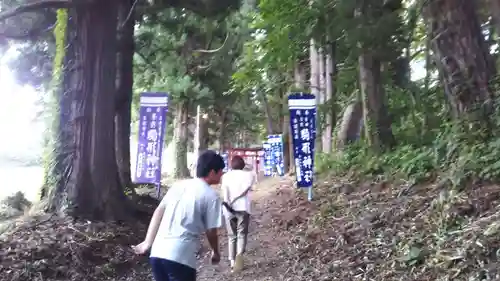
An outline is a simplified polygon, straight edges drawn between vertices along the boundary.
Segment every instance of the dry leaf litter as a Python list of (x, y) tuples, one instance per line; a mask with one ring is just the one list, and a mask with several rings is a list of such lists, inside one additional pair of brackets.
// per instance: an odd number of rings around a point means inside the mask
[[(200, 262), (198, 280), (204, 281), (215, 280), (269, 281), (284, 280), (312, 281), (317, 280), (392, 280), (445, 281), (500, 280), (500, 204), (500, 189), (496, 186), (478, 186), (461, 191), (450, 190), (438, 185), (413, 186), (405, 183), (389, 184), (384, 182), (356, 183), (340, 179), (317, 182), (314, 202), (307, 202), (303, 193), (291, 187), (291, 179), (270, 179), (262, 182), (255, 194), (255, 202), (245, 270), (237, 274), (230, 274), (226, 259), (216, 266), (209, 265), (209, 253), (206, 241), (199, 253)], [(144, 236), (149, 218), (143, 218), (120, 224), (77, 222), (70, 219), (45, 215), (26, 219), (0, 237), (0, 280), (152, 280), (146, 257), (138, 257), (131, 253), (129, 246), (140, 241)], [(225, 231), (220, 234), (222, 253), (226, 254)]]

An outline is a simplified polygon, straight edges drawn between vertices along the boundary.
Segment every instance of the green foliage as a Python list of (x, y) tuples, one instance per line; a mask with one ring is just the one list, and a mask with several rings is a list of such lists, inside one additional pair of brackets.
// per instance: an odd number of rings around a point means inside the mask
[(52, 171), (55, 165), (55, 153), (58, 145), (59, 133), (59, 104), (62, 88), (62, 78), (64, 59), (66, 52), (66, 36), (68, 17), (68, 13), (67, 9), (57, 9), (57, 17), (56, 26), (54, 30), (54, 34), (56, 45), (56, 53), (54, 57), (52, 79), (49, 91), (49, 97), (45, 105), (45, 113), (47, 127), (44, 138), (45, 139), (43, 160), (45, 177), (45, 185), (51, 188), (57, 179), (51, 177), (56, 175)]
[[(402, 105), (394, 102), (391, 112), (399, 112), (400, 122), (394, 122), (393, 128), (399, 144), (394, 150), (381, 154), (374, 154), (363, 141), (359, 141), (347, 147), (344, 151), (333, 154), (321, 154), (317, 156), (316, 165), (317, 172), (343, 176), (366, 176), (383, 175), (394, 178), (399, 177), (405, 178), (418, 182), (439, 178), (449, 181), (453, 186), (458, 186), (478, 180), (493, 181), (500, 181), (500, 141), (495, 137), (486, 140), (472, 136), (469, 131), (463, 130), (463, 126), (452, 121), (444, 121), (448, 112), (444, 110), (438, 111), (439, 103), (435, 103), (435, 111), (417, 112), (413, 110), (401, 110)], [(412, 115), (425, 115), (432, 121), (426, 129), (419, 118), (412, 118)], [(500, 126), (500, 120), (496, 120), (495, 128)], [(433, 128), (432, 124), (437, 124)]]
[(53, 75), (54, 83), (58, 84), (62, 81), (60, 81), (63, 68), (63, 64), (65, 53), (65, 41), (66, 32), (68, 17), (68, 13), (66, 9), (57, 9), (57, 19), (56, 26), (54, 30), (55, 43), (56, 47), (56, 51), (53, 64)]
[(319, 15), (318, 9), (308, 8), (310, 2), (306, 0), (295, 1), (285, 0), (277, 1), (267, 0), (259, 2), (259, 13), (255, 17), (253, 23), (253, 27), (257, 30), (264, 33), (266, 36), (260, 40), (259, 46), (267, 51), (263, 55), (262, 60), (266, 63), (283, 69), (287, 66), (293, 65), (295, 58), (303, 55), (303, 51), (308, 47), (308, 43)]
[(416, 148), (409, 146), (401, 146), (393, 151), (379, 155), (371, 152), (369, 145), (359, 144), (350, 146), (344, 151), (335, 155), (320, 155), (317, 160), (317, 171), (321, 173), (327, 172), (343, 176), (348, 174), (360, 176), (388, 175), (389, 176), (401, 176), (418, 180), (429, 179), (437, 167), (438, 156), (433, 149), (428, 147)]
[[(52, 79), (54, 53), (55, 51), (53, 29), (55, 25), (57, 16), (55, 9), (42, 9), (41, 11), (25, 13), (0, 22), (0, 32), (3, 36), (0, 40), (0, 48), (1, 54), (8, 50), (8, 54), (5, 58), (8, 66), (19, 84), (32, 86), (38, 90), (44, 91), (48, 91), (49, 85)], [(0, 10), (5, 11), (26, 3), (30, 1), (24, 0), (4, 0), (0, 2)]]
[[(229, 139), (237, 135), (237, 132), (246, 131), (251, 134), (256, 130), (255, 123), (260, 123), (260, 115), (254, 97), (246, 92), (236, 90), (231, 87), (231, 76), (237, 69), (236, 61), (243, 49), (243, 45), (250, 33), (248, 26), (251, 16), (252, 7), (244, 4), (240, 11), (234, 12), (222, 18), (206, 18), (184, 10), (171, 8), (142, 19), (136, 32), (137, 54), (135, 58), (135, 80), (134, 87), (136, 93), (147, 91), (162, 91), (171, 93), (171, 104), (175, 106), (178, 102), (188, 102), (190, 110), (190, 116), (194, 116), (196, 105), (201, 105), (203, 111), (209, 115), (209, 139), (213, 140), (218, 133), (222, 123)], [(169, 116), (168, 132), (172, 131), (172, 122), (173, 116)], [(136, 112), (138, 105), (138, 100), (135, 96), (133, 108)], [(214, 49), (218, 51), (205, 51)], [(171, 136), (171, 132), (166, 135)]]

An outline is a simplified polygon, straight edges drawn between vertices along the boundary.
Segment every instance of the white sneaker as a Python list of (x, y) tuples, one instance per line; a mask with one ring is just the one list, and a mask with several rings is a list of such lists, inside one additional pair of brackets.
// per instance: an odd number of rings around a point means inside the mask
[(243, 256), (241, 255), (237, 255), (234, 262), (233, 268), (233, 272), (240, 272), (243, 268)]

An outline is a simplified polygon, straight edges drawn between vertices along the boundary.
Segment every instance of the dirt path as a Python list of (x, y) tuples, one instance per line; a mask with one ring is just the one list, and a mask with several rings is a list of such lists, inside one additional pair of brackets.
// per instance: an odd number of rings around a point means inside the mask
[[(132, 222), (115, 224), (111, 223), (90, 223), (86, 221), (76, 221), (72, 218), (50, 214), (42, 214), (38, 216), (27, 216), (17, 222), (14, 228), (0, 237), (0, 280), (38, 281), (55, 280), (79, 280), (100, 281), (104, 280), (127, 281), (141, 281), (152, 280), (150, 267), (147, 256), (138, 256), (132, 253), (129, 246), (140, 242), (146, 231), (150, 215), (139, 217)], [(220, 234), (220, 245), (223, 259), (219, 265), (214, 266), (210, 265), (208, 245), (204, 247), (203, 256), (199, 262), (198, 281), (224, 281), (229, 280), (252, 281), (267, 281), (294, 280), (294, 270), (286, 267), (293, 267), (297, 264), (294, 252), (290, 258), (286, 253), (294, 242), (291, 236), (296, 232), (291, 229), (305, 219), (304, 210), (311, 210), (310, 206), (305, 206), (302, 198), (295, 193), (295, 189), (290, 187), (290, 181), (276, 178), (262, 180), (252, 194), (253, 206), (249, 238), (244, 271), (237, 274), (231, 274), (227, 257), (227, 236), (224, 229)], [(156, 201), (143, 203), (145, 208), (154, 208)]]
[[(271, 178), (262, 180), (251, 195), (253, 204), (252, 214), (247, 252), (245, 258), (245, 268), (242, 272), (235, 274), (230, 272), (229, 262), (227, 259), (227, 241), (225, 229), (221, 234), (220, 239), (222, 256), (222, 260), (220, 264), (216, 266), (210, 265), (208, 256), (210, 252), (206, 252), (204, 258), (200, 263), (198, 270), (198, 280), (203, 281), (216, 280), (220, 281), (229, 280), (275, 281), (285, 273), (286, 269), (280, 266), (279, 250), (288, 243), (289, 238), (286, 232), (278, 233), (276, 229), (276, 214), (280, 212), (276, 208), (279, 203), (289, 197), (285, 195), (293, 192), (280, 192), (287, 189), (291, 191), (290, 182), (286, 180), (278, 178)], [(276, 195), (284, 195), (279, 198)]]

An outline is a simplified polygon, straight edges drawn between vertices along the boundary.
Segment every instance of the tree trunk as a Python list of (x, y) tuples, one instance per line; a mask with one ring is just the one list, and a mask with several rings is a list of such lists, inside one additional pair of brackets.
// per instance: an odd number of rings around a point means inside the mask
[(282, 119), (281, 126), (282, 135), (283, 149), (283, 173), (286, 174), (290, 172), (292, 164), (292, 159), (295, 159), (290, 157), (290, 151), (293, 151), (292, 147), (293, 143), (290, 142), (290, 116), (288, 112), (288, 95), (283, 87), (281, 97), (282, 103), (282, 116), (281, 121)]
[[(320, 105), (320, 95), (319, 82), (320, 84), (319, 77), (318, 53), (316, 47), (315, 40), (311, 38), (310, 43), (310, 86), (311, 92), (316, 98), (316, 104)], [(318, 128), (319, 124), (319, 113), (317, 113), (316, 116), (316, 125)], [(315, 135), (317, 141), (318, 136), (319, 135), (315, 134)], [(320, 131), (317, 128), (316, 131)]]
[(475, 1), (463, 0), (435, 0), (429, 2), (424, 8), (424, 15), (429, 23), (429, 29), (432, 40), (432, 48), (436, 62), (448, 93), (448, 98), (457, 118), (479, 121), (477, 124), (489, 126), (489, 117), (492, 111), (492, 100), (493, 94), (489, 83), (495, 74), (495, 67), (486, 45), (476, 13)]
[(318, 67), (318, 71), (319, 89), (318, 94), (319, 94), (317, 114), (317, 118), (318, 122), (316, 124), (317, 130), (316, 139), (316, 143), (315, 147), (318, 152), (323, 152), (322, 139), (323, 130), (325, 125), (325, 102), (326, 92), (325, 94), (326, 87), (326, 83), (325, 76), (326, 72), (325, 65), (325, 58), (324, 51), (322, 47), (321, 47), (317, 49), (318, 51), (317, 55)]
[(318, 48), (318, 72), (319, 80), (320, 104), (324, 104), (325, 99), (326, 81), (326, 76), (325, 55), (323, 47), (319, 47), (321, 48)]
[(65, 187), (64, 191), (67, 195), (68, 207), (64, 200), (53, 201), (52, 208), (61, 209), (67, 207), (67, 211), (73, 216), (95, 220), (112, 220), (125, 218), (128, 214), (127, 210), (126, 197), (121, 188), (115, 156), (114, 123), (115, 108), (116, 50), (117, 2), (109, 0), (92, 3), (74, 8), (74, 19), (76, 23), (76, 51), (80, 66), (75, 83), (77, 87), (74, 102), (74, 112), (75, 152), (71, 168), (71, 176)]
[(272, 114), (270, 105), (265, 92), (260, 91), (262, 90), (257, 90), (257, 94), (259, 95), (265, 111), (266, 123), (267, 127), (266, 125), (267, 133), (269, 134), (273, 134), (275, 130), (274, 129), (273, 115)]
[(294, 85), (296, 89), (297, 90), (301, 91), (305, 91), (306, 89), (306, 70), (303, 64), (299, 61), (297, 61), (294, 67)]
[(201, 142), (202, 135), (201, 130), (201, 114), (202, 116), (201, 110), (201, 106), (199, 105), (197, 105), (196, 110), (195, 120), (194, 137), (193, 146), (193, 150), (196, 155), (199, 155)]
[(390, 71), (392, 74), (392, 78), (394, 85), (402, 89), (408, 89), (411, 81), (411, 73), (410, 62), (411, 58), (406, 56), (394, 58), (394, 60), (390, 64)]
[[(63, 51), (64, 55), (63, 62), (60, 69), (54, 71), (59, 71), (59, 78), (55, 77), (55, 79), (61, 79), (58, 83), (53, 102), (57, 105), (57, 110), (51, 113), (53, 120), (53, 125), (50, 129), (49, 141), (45, 145), (51, 149), (49, 152), (50, 159), (46, 169), (45, 183), (41, 191), (41, 198), (49, 198), (49, 210), (54, 211), (63, 204), (64, 199), (64, 191), (66, 184), (69, 179), (74, 148), (74, 137), (72, 125), (72, 103), (75, 92), (73, 80), (76, 73), (76, 59), (75, 24), (74, 19), (68, 16), (66, 22), (57, 23), (57, 25), (65, 25), (64, 43), (62, 45), (67, 47), (62, 49), (55, 52)], [(58, 12), (68, 13), (68, 11), (61, 11)]]
[[(289, 114), (287, 111), (288, 121), (287, 126), (288, 134), (285, 139), (284, 135), (284, 144), (288, 144), (287, 151), (284, 151), (284, 155), (286, 155), (289, 167), (288, 172), (291, 175), (295, 174), (296, 172), (295, 160), (293, 146), (293, 134), (290, 133), (291, 128), (290, 127), (290, 123)], [(297, 60), (294, 69), (294, 84), (295, 90), (302, 91), (306, 91), (306, 78), (307, 76), (306, 71), (306, 67), (302, 64), (300, 60)]]
[(189, 176), (189, 172), (187, 162), (188, 140), (189, 103), (186, 101), (179, 101), (176, 107), (175, 128), (174, 138), (175, 148), (175, 161), (174, 178), (185, 178)]
[(133, 92), (133, 71), (134, 41), (135, 13), (133, 7), (133, 1), (128, 0), (120, 2), (119, 13), (119, 48), (117, 68), (117, 81), (115, 126), (116, 159), (122, 188), (132, 187), (131, 170), (130, 148), (131, 122), (131, 108)]
[(356, 101), (356, 102), (349, 104), (344, 111), (342, 121), (338, 132), (336, 149), (343, 150), (347, 145), (352, 143), (358, 139), (360, 135), (361, 131), (361, 124), (363, 117), (363, 107), (361, 101)]
[(391, 125), (385, 104), (385, 95), (381, 79), (381, 63), (370, 51), (365, 49), (359, 57), (360, 79), (363, 105), (364, 127), (368, 142), (374, 149), (374, 150), (379, 152), (386, 148), (391, 148), (395, 143), (395, 139), (392, 133)]
[(292, 147), (293, 143), (290, 142), (290, 119), (288, 114), (284, 116), (282, 131), (283, 151), (283, 171), (285, 175), (291, 171), (292, 161), (293, 158), (289, 156), (291, 156), (290, 151), (293, 151)]
[(335, 93), (335, 87), (334, 82), (336, 75), (336, 70), (335, 53), (336, 45), (332, 44), (326, 49), (325, 56), (325, 69), (326, 73), (325, 82), (325, 100), (326, 110), (324, 114), (324, 130), (322, 136), (322, 149), (324, 153), (328, 153), (332, 152), (332, 141), (333, 129), (336, 124), (336, 116), (334, 99)]
[(425, 51), (425, 68), (424, 87), (425, 91), (428, 92), (430, 88), (431, 75), (432, 71), (431, 67), (432, 65), (431, 46), (431, 39), (429, 35), (425, 40), (426, 40)]
[(208, 149), (210, 144), (209, 129), (209, 123), (207, 119), (202, 117), (200, 121), (200, 137), (199, 135), (200, 141), (199, 151), (204, 151)]
[[(287, 93), (285, 88), (281, 86), (277, 90), (279, 94), (279, 102), (276, 109), (278, 112), (278, 126), (276, 132), (282, 132), (282, 129), (284, 125), (286, 117), (290, 114), (287, 114), (288, 108), (288, 103), (284, 101), (287, 100), (288, 93)], [(284, 83), (284, 81), (280, 79), (280, 83)]]
[(221, 121), (220, 121), (218, 133), (218, 138), (219, 148), (220, 152), (225, 152), (227, 147), (226, 146), (226, 133), (227, 117), (227, 113), (228, 113), (227, 109), (223, 109), (220, 116)]
[[(404, 44), (398, 44), (397, 48), (392, 47), (390, 51), (390, 61), (389, 61), (393, 84), (402, 89), (409, 89), (411, 81), (411, 70), (410, 63), (412, 59), (411, 51), (412, 51), (411, 45), (413, 41), (414, 33), (420, 16), (419, 9), (420, 5), (415, 4), (407, 9), (408, 15), (408, 22), (405, 28), (408, 30), (408, 34), (405, 35)], [(390, 16), (390, 14), (396, 14), (401, 13), (401, 7), (403, 7), (403, 0), (392, 0), (390, 1), (386, 1), (389, 9), (385, 11), (386, 16)], [(400, 25), (392, 25), (396, 28), (400, 28)], [(394, 30), (395, 35), (398, 31)], [(401, 22), (402, 26), (405, 23)], [(400, 54), (404, 53), (403, 56)]]
[[(432, 59), (431, 54), (431, 41), (429, 36), (428, 35), (426, 39), (425, 52), (425, 68), (424, 87), (426, 96), (429, 91), (430, 86), (431, 72)], [(422, 127), (421, 136), (424, 137), (428, 130), (429, 121), (428, 120), (429, 118), (427, 114), (423, 114), (422, 119)], [(424, 109), (424, 113), (425, 112), (427, 111), (427, 106), (423, 103), (421, 98), (419, 97), (418, 101), (419, 105), (419, 107)]]

